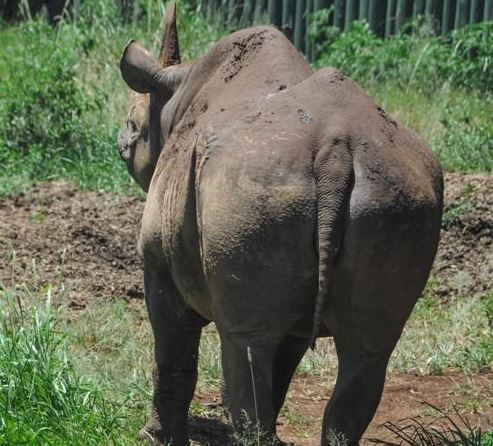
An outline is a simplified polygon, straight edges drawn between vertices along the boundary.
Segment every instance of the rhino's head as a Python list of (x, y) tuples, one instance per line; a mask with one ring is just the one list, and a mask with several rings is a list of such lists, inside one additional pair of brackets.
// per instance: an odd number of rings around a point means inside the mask
[(143, 189), (147, 191), (162, 147), (173, 125), (173, 116), (163, 110), (182, 82), (188, 72), (188, 66), (181, 65), (176, 24), (176, 8), (174, 2), (170, 2), (167, 12), (164, 32), (159, 59), (155, 59), (143, 48), (133, 40), (126, 45), (120, 63), (121, 74), (126, 83), (133, 91), (130, 98), (130, 105), (125, 124), (118, 137), (118, 148), (120, 155), (125, 162), (131, 175)]

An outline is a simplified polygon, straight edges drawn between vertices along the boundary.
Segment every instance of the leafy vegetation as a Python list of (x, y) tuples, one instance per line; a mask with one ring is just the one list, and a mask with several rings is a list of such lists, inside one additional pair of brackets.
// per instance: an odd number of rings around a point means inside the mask
[(20, 302), (19, 295), (11, 291), (5, 290), (0, 293), (0, 393), (0, 444), (9, 446), (34, 444), (85, 445), (117, 444), (119, 445), (130, 444), (123, 431), (123, 423), (127, 414), (125, 395), (119, 395), (120, 400), (108, 400), (95, 382), (82, 377), (77, 371), (75, 365), (68, 355), (67, 336), (59, 330), (55, 313), (48, 300), (46, 305), (24, 309)]
[[(126, 113), (127, 89), (120, 79), (117, 63), (121, 50), (130, 37), (136, 37), (152, 50), (159, 47), (164, 9), (162, 2), (149, 2), (149, 7), (131, 23), (126, 25), (121, 24), (115, 1), (83, 1), (79, 20), (75, 22), (63, 21), (54, 29), (41, 19), (24, 21), (14, 26), (0, 25), (0, 44), (3, 48), (0, 57), (0, 167), (3, 173), (0, 182), (0, 193), (25, 188), (32, 182), (63, 178), (72, 179), (84, 187), (128, 192), (134, 190), (124, 165), (118, 158), (115, 148), (117, 133)], [(181, 42), (185, 59), (194, 57), (222, 35), (223, 30), (216, 26), (212, 26), (183, 4), (180, 10)]]
[(310, 35), (317, 48), (316, 67), (335, 66), (363, 86), (376, 100), (407, 125), (415, 130), (431, 143), (445, 169), (467, 171), (493, 171), (493, 107), (491, 99), (493, 92), (493, 48), (490, 43), (493, 38), (493, 22), (486, 22), (451, 32), (445, 36), (435, 35), (431, 27), (421, 21), (413, 23), (407, 32), (389, 39), (383, 39), (375, 35), (365, 22), (354, 22), (346, 33), (325, 25), (328, 13), (324, 11), (316, 14)]

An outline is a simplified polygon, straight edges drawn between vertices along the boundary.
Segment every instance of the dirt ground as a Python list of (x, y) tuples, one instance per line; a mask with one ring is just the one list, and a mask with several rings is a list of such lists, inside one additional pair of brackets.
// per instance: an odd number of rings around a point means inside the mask
[[(429, 404), (445, 412), (460, 424), (460, 420), (454, 410), (454, 404), (460, 413), (465, 415), (472, 425), (487, 429), (493, 427), (493, 406), (484, 407), (480, 410), (471, 409), (471, 390), (478, 399), (493, 401), (493, 372), (485, 371), (470, 378), (456, 372), (438, 376), (411, 374), (393, 374), (388, 377), (381, 403), (374, 418), (361, 443), (363, 445), (374, 444), (370, 439), (389, 440), (396, 440), (385, 426), (387, 422), (396, 423), (400, 426), (407, 425), (400, 420), (417, 416), (422, 424), (435, 423), (440, 416)], [(291, 385), (287, 400), (278, 421), (277, 431), (280, 438), (284, 441), (293, 443), (297, 446), (311, 446), (320, 444), (320, 428), (324, 409), (330, 396), (331, 382), (324, 385), (315, 377), (296, 377)], [(193, 424), (192, 437), (202, 444), (205, 438), (213, 446), (222, 446), (227, 444), (224, 439), (228, 430), (224, 424), (226, 419), (220, 407), (221, 400), (219, 394), (197, 394), (195, 400), (205, 408), (207, 417)], [(211, 431), (216, 433), (211, 442)]]
[[(76, 312), (93, 300), (126, 299), (130, 304), (143, 305), (141, 262), (135, 249), (143, 202), (139, 197), (116, 197), (110, 194), (82, 191), (67, 183), (50, 183), (36, 186), (23, 195), (12, 198), (0, 198), (0, 285), (5, 287), (26, 285), (33, 290), (43, 289), (47, 285), (64, 283), (64, 287), (52, 290), (52, 297), (67, 304)], [(433, 271), (434, 283), (431, 291), (439, 299), (449, 300), (483, 294), (492, 289), (493, 273), (493, 176), (448, 174), (446, 178), (445, 210), (442, 237)], [(386, 435), (382, 423), (420, 414), (425, 421), (431, 410), (424, 401), (450, 412), (452, 395), (459, 396), (461, 389), (472, 386), (477, 394), (493, 399), (493, 372), (489, 370), (472, 377), (452, 373), (441, 376), (393, 375), (389, 377), (383, 400), (366, 437), (381, 437)], [(299, 445), (312, 445), (318, 443), (320, 420), (331, 387), (320, 384), (315, 378), (298, 377), (293, 383), (279, 428), (282, 437)], [(491, 405), (479, 413), (471, 413), (472, 420), (485, 426), (493, 426), (493, 409)], [(197, 401), (208, 407), (217, 407), (219, 395), (197, 395)], [(206, 424), (214, 422), (212, 416)]]

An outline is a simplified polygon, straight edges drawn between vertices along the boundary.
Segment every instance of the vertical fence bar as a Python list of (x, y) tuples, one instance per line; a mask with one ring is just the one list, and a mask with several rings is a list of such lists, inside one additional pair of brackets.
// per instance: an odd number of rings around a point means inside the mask
[(304, 42), (306, 31), (306, 23), (304, 19), (304, 15), (306, 8), (306, 0), (296, 0), (295, 18), (294, 31), (294, 43), (296, 47), (300, 51), (304, 49)]
[(455, 18), (455, 26), (454, 24), (455, 29), (458, 29), (462, 27), (467, 24), (468, 20), (469, 4), (468, 0), (457, 0), (457, 4)]
[(442, 15), (442, 21), (441, 30), (442, 34), (449, 32), (452, 28), (454, 14), (453, 13), (453, 9), (452, 0), (444, 0), (443, 4)]
[(428, 16), (432, 16), (433, 12), (433, 0), (426, 0), (425, 5), (425, 15)]
[(257, 23), (261, 22), (262, 19), (264, 15), (267, 11), (267, 0), (256, 0), (255, 9), (254, 22)]
[(413, 11), (413, 16), (416, 17), (424, 14), (425, 7), (424, 0), (414, 0)]
[(305, 19), (305, 24), (306, 28), (305, 35), (305, 54), (310, 61), (313, 61), (312, 47), (310, 39), (308, 37), (308, 33), (310, 28), (311, 18), (313, 11), (313, 1), (315, 0), (306, 0)]
[(493, 20), (493, 0), (485, 0), (484, 10), (483, 15), (483, 20), (486, 21)]
[(394, 0), (387, 0), (386, 14), (385, 29), (385, 36), (386, 38), (393, 34), (394, 34), (394, 30), (396, 11), (396, 1)]
[(320, 10), (323, 9), (329, 8), (331, 1), (329, 0), (314, 0), (314, 10), (315, 12)]
[(383, 37), (385, 33), (385, 9), (383, 6), (383, 0), (370, 0), (369, 5), (369, 21), (371, 29), (379, 36)]
[(236, 26), (240, 20), (242, 16), (244, 2), (240, 0), (229, 0), (228, 7), (228, 25), (231, 26)]
[(296, 0), (283, 0), (282, 5), (282, 30), (285, 35), (293, 42), (294, 26), (294, 13), (296, 4), (295, 3)]
[(369, 1), (367, 0), (360, 0), (359, 11), (359, 20), (366, 20), (368, 23), (368, 13)]
[(229, 15), (229, 0), (219, 0), (218, 3), (218, 16), (222, 24), (223, 23), (228, 23)]
[(426, 22), (428, 26), (432, 26), (433, 28), (434, 22), (434, 13), (433, 15), (434, 7), (434, 1), (432, 0), (426, 0), (425, 5), (425, 9), (424, 13)]
[(469, 23), (471, 24), (479, 22), (481, 19), (480, 4), (480, 0), (471, 0), (470, 12)]
[(443, 4), (444, 0), (434, 0), (433, 4), (433, 8), (432, 12), (435, 28), (437, 32), (441, 32), (440, 31), (442, 27), (443, 16), (442, 18)]
[(402, 32), (403, 26), (407, 19), (412, 16), (413, 9), (412, 0), (398, 0), (396, 14), (396, 33)]
[(333, 26), (340, 28), (342, 28), (342, 0), (336, 0), (334, 1), (333, 22)]
[(345, 29), (347, 30), (349, 27), (352, 21), (354, 21), (357, 17), (357, 1), (355, 0), (346, 0), (345, 17)]
[[(331, 0), (314, 0), (313, 8), (313, 12), (315, 13), (323, 9), (326, 9), (330, 7)], [(320, 42), (314, 41), (310, 43), (312, 43), (311, 61), (315, 61), (318, 54), (318, 43)], [(329, 25), (327, 24), (329, 23), (322, 25), (323, 26)]]
[(282, 4), (281, 0), (268, 0), (268, 11), (270, 23), (275, 25), (276, 27), (280, 28), (282, 24)]
[(250, 24), (251, 22), (251, 18), (252, 4), (252, 0), (244, 0), (243, 5), (242, 17), (241, 18), (242, 26), (246, 26)]

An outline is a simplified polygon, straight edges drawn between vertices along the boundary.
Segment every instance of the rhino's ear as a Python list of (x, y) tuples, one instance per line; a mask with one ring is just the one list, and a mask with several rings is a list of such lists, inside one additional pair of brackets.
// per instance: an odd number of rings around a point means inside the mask
[(131, 89), (139, 93), (148, 93), (158, 88), (160, 73), (162, 68), (154, 58), (143, 48), (132, 39), (126, 46), (123, 52), (120, 62), (120, 69), (122, 77)]

